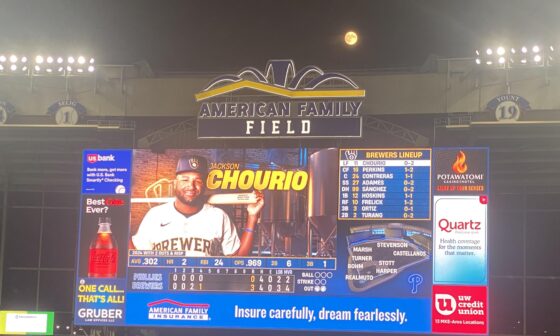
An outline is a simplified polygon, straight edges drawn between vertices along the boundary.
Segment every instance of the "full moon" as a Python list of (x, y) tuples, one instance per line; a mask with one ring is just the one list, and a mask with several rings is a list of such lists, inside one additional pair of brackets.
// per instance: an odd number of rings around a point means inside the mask
[(358, 40), (358, 36), (355, 32), (351, 31), (348, 31), (345, 35), (344, 39), (346, 44), (349, 45), (354, 45), (356, 44)]

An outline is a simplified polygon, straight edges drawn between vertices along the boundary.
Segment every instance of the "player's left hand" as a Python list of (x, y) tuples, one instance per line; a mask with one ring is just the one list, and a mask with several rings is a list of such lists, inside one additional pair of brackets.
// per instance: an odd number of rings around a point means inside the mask
[(249, 215), (259, 215), (261, 211), (264, 206), (264, 194), (258, 190), (254, 190), (253, 193), (255, 194), (256, 198), (256, 202), (247, 206), (247, 210)]

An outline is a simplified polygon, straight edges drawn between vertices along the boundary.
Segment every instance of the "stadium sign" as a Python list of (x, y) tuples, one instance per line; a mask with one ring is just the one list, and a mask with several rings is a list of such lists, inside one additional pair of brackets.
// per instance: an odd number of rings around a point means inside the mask
[(327, 73), (315, 66), (307, 66), (297, 72), (293, 60), (270, 60), (263, 72), (253, 67), (244, 68), (236, 74), (223, 75), (214, 79), (200, 92), (195, 95), (196, 101), (200, 103), (198, 114), (198, 138), (311, 138), (334, 137), (361, 137), (361, 112), (365, 90), (359, 88), (357, 84), (345, 75), (337, 73)]

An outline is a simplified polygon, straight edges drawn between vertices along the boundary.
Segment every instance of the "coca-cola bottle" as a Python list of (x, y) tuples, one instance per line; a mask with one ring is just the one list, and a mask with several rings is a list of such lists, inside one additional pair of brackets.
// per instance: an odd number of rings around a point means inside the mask
[(92, 241), (89, 248), (89, 256), (88, 277), (101, 278), (112, 278), (117, 276), (118, 247), (116, 241), (113, 236), (110, 228), (111, 224), (111, 219), (108, 217), (99, 217), (99, 227), (96, 236)]

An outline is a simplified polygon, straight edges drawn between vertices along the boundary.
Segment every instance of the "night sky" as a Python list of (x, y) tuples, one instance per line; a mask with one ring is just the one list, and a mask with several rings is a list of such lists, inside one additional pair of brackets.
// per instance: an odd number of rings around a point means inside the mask
[[(269, 58), (290, 58), (296, 60), (296, 65), (313, 64), (330, 69), (363, 69), (421, 66), (431, 53), (443, 57), (471, 57), (476, 47), (496, 46), (513, 40), (515, 44), (560, 43), (560, 1), (494, 0), (281, 0), (245, 0), (227, 1), (205, 0), (122, 0), (0, 0), (0, 52), (26, 54), (46, 53), (58, 51), (62, 54), (83, 53), (94, 55), (99, 64), (130, 64), (146, 59), (155, 71), (192, 71), (196, 72), (234, 70), (249, 65), (262, 67)], [(345, 47), (342, 34), (349, 29), (357, 31), (360, 36), (359, 44), (352, 48)]]

